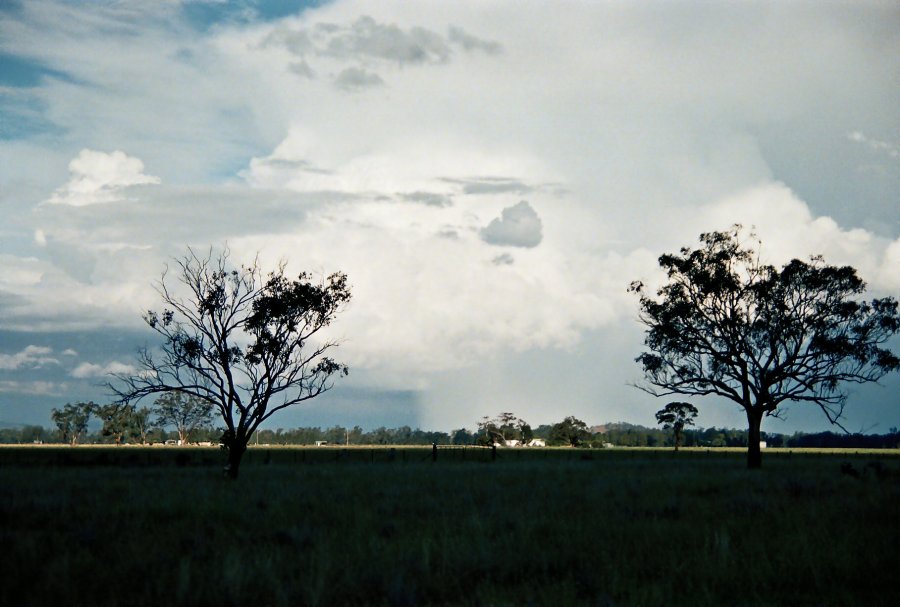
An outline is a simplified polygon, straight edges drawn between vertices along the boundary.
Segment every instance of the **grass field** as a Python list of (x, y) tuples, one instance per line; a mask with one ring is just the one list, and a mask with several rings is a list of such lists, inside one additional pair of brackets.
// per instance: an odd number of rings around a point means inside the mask
[[(213, 448), (0, 448), (0, 539), (4, 563), (0, 570), (0, 605), (682, 605), (900, 605), (897, 568), (900, 539), (900, 456), (899, 452), (765, 453), (763, 470), (748, 471), (741, 451), (583, 450), (500, 450), (494, 462), (488, 450), (442, 451), (433, 463), (430, 449), (252, 448), (236, 483), (220, 478), (222, 456)], [(845, 462), (861, 474), (859, 478), (840, 471)]]

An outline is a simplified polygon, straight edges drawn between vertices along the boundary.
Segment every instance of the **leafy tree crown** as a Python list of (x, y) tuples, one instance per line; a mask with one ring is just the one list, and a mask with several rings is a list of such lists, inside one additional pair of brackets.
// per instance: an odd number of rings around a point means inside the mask
[(846, 398), (842, 384), (875, 381), (900, 367), (900, 359), (884, 345), (900, 328), (897, 301), (891, 297), (863, 301), (859, 297), (867, 287), (854, 268), (827, 265), (820, 256), (805, 262), (795, 258), (779, 269), (761, 262), (759, 249), (744, 246), (742, 226), (735, 225), (730, 231), (701, 234), (701, 247), (659, 257), (659, 263), (669, 280), (652, 296), (641, 282), (632, 283), (630, 290), (640, 296), (640, 321), (646, 326), (645, 351), (636, 359), (642, 366), (647, 384), (640, 387), (655, 395), (716, 395), (731, 399), (748, 410), (775, 416), (784, 401), (815, 403), (833, 423), (840, 424)]

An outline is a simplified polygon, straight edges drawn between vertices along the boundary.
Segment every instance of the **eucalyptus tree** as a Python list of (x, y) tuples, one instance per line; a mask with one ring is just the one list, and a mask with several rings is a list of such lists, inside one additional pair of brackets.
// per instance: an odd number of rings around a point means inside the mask
[(51, 412), (51, 419), (58, 428), (62, 441), (70, 444), (73, 446), (77, 444), (82, 435), (86, 433), (91, 416), (97, 411), (97, 405), (92, 402), (82, 402), (74, 404), (68, 403), (61, 409), (53, 408)]
[(201, 427), (212, 422), (214, 413), (214, 404), (210, 401), (198, 398), (193, 395), (187, 395), (182, 392), (167, 392), (157, 398), (151, 411), (155, 416), (155, 426), (162, 428), (174, 426), (179, 438), (179, 444), (184, 445), (188, 444), (191, 434)]
[(695, 419), (699, 412), (695, 406), (686, 402), (670, 402), (662, 409), (655, 414), (658, 423), (662, 425), (665, 430), (673, 429), (674, 439), (674, 448), (676, 452), (680, 446), (684, 428), (689, 425), (693, 425)]
[(190, 248), (186, 255), (175, 260), (174, 277), (166, 269), (156, 287), (164, 305), (161, 310), (145, 312), (144, 321), (163, 341), (157, 350), (144, 348), (139, 351), (135, 375), (117, 375), (110, 387), (124, 404), (164, 393), (175, 393), (212, 404), (226, 426), (222, 441), (229, 454), (225, 472), (235, 479), (250, 438), (260, 425), (278, 411), (317, 397), (333, 387), (334, 378), (346, 375), (349, 369), (327, 355), (338, 345), (323, 334), (351, 297), (346, 275), (339, 272), (317, 280), (305, 272), (292, 279), (285, 274), (286, 264), (282, 261), (272, 272), (264, 273), (257, 260), (239, 267), (232, 264), (229, 250), (200, 256)]
[(679, 254), (663, 254), (658, 260), (668, 279), (653, 297), (641, 282), (632, 283), (630, 290), (640, 297), (640, 321), (646, 328), (644, 345), (648, 349), (635, 359), (643, 368), (646, 384), (637, 386), (654, 395), (720, 396), (743, 407), (748, 421), (748, 468), (761, 467), (760, 430), (763, 416), (779, 416), (786, 402), (805, 403), (819, 407), (831, 423), (841, 426), (847, 396), (842, 387), (848, 383), (875, 382), (900, 367), (900, 359), (885, 345), (900, 329), (897, 301), (891, 297), (861, 300), (867, 286), (853, 267), (828, 266), (820, 256), (806, 261), (794, 259), (779, 268), (761, 262), (758, 242), (752, 247), (742, 243), (743, 229), (737, 224), (728, 231), (701, 234), (699, 249), (682, 248)]

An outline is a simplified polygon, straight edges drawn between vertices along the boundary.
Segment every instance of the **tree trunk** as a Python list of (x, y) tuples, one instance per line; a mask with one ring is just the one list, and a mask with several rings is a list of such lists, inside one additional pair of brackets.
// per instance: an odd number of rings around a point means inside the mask
[(236, 439), (228, 445), (228, 459), (225, 468), (225, 473), (228, 478), (235, 480), (238, 476), (240, 465), (243, 456), (247, 448), (247, 437), (240, 439)]
[(762, 413), (752, 409), (747, 411), (749, 427), (748, 434), (748, 459), (747, 461), (748, 469), (757, 469), (761, 468), (762, 464), (760, 444), (761, 436), (761, 427)]

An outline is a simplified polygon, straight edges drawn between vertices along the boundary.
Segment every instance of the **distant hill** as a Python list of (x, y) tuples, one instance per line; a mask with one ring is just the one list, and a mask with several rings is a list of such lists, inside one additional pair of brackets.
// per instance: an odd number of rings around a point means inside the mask
[(605, 433), (610, 431), (643, 430), (648, 430), (652, 429), (644, 426), (625, 422), (609, 422), (609, 423), (597, 425), (590, 427), (590, 432), (595, 434), (598, 433)]

